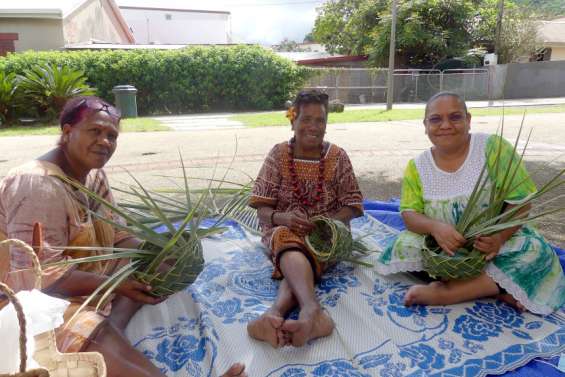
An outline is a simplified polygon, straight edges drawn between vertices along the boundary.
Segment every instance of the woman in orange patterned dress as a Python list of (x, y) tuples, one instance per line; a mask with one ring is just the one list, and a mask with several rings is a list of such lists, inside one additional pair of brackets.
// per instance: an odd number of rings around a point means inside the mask
[[(328, 107), (328, 95), (315, 91), (305, 91), (298, 94), (288, 115), (295, 135), (288, 141), (277, 144), (272, 148), (264, 162), (254, 186), (249, 205), (257, 209), (265, 246), (270, 250), (274, 267), (273, 278), (282, 279), (276, 301), (268, 311), (248, 324), (248, 332), (252, 338), (268, 342), (274, 348), (289, 344), (298, 347), (313, 339), (330, 335), (334, 327), (333, 321), (320, 305), (315, 296), (314, 284), (319, 279), (325, 268), (306, 247), (304, 237), (314, 229), (309, 217), (322, 215), (339, 220), (348, 225), (350, 220), (363, 214), (362, 197), (351, 163), (345, 151), (339, 147), (323, 140), (326, 130)], [(297, 305), (301, 308), (298, 320), (285, 320), (285, 316)]]

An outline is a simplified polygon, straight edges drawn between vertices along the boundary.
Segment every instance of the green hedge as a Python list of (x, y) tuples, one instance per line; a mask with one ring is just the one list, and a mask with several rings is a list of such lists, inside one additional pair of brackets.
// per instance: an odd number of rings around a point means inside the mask
[(23, 70), (43, 62), (64, 65), (84, 71), (90, 85), (96, 87), (98, 95), (113, 102), (112, 88), (116, 85), (126, 84), (133, 85), (138, 89), (138, 109), (140, 114), (160, 114), (236, 110), (264, 110), (282, 108), (285, 101), (304, 85), (311, 71), (258, 46), (234, 46), (232, 47), (193, 47), (177, 50), (93, 51), (80, 51), (66, 52), (56, 51), (9, 54), (6, 58), (0, 58), (0, 69), (21, 74)]

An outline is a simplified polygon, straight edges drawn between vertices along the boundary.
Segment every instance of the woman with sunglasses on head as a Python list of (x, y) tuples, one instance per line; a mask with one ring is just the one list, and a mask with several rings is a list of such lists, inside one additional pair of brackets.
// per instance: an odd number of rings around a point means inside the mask
[[(463, 100), (456, 93), (440, 92), (429, 99), (425, 109), (424, 130), (433, 146), (410, 161), (404, 173), (400, 209), (407, 231), (401, 233), (394, 243), (379, 256), (377, 271), (387, 274), (405, 271), (423, 271), (421, 254), (424, 243), (424, 235), (431, 234), (445, 252), (452, 255), (465, 244), (466, 240), (455, 228), (486, 163), (488, 179), (487, 190), (494, 185), (500, 186), (505, 179), (506, 169), (497, 169), (495, 161), (500, 158), (501, 166), (507, 166), (511, 160), (519, 164), (513, 179), (512, 188), (505, 199), (507, 211), (537, 189), (510, 143), (498, 136), (479, 133), (470, 133), (471, 116)], [(414, 285), (407, 292), (404, 299), (405, 305), (421, 304), (426, 305), (449, 305), (486, 297), (494, 296), (521, 310), (526, 309), (534, 313), (548, 314), (565, 304), (565, 279), (558, 257), (540, 234), (530, 226), (517, 226), (486, 236), (478, 236), (472, 246), (486, 255), (486, 260), (493, 260), (478, 277), (466, 280), (435, 281), (425, 285)], [(488, 207), (489, 195), (482, 195), (477, 206)], [(529, 208), (525, 207), (519, 212), (525, 216)]]
[[(17, 238), (35, 246), (41, 265), (92, 255), (72, 247), (112, 247), (135, 248), (140, 244), (139, 240), (99, 219), (93, 217), (85, 208), (104, 217), (115, 216), (98, 204), (88, 200), (85, 194), (72, 188), (57, 176), (65, 176), (79, 182), (108, 201), (113, 202), (112, 194), (103, 168), (115, 151), (119, 133), (120, 112), (97, 96), (73, 98), (67, 102), (60, 116), (61, 135), (58, 145), (52, 150), (37, 159), (10, 171), (0, 183), (0, 239)], [(65, 324), (56, 329), (57, 347), (62, 352), (98, 351), (104, 356), (109, 376), (163, 376), (160, 370), (130, 344), (123, 333), (131, 317), (144, 304), (156, 304), (163, 300), (150, 295), (151, 287), (132, 279), (120, 284), (110, 304), (98, 311), (92, 306), (87, 306), (70, 322), (72, 316), (90, 294), (106, 281), (108, 275), (120, 267), (120, 262), (105, 261), (43, 268), (42, 286), (45, 293), (67, 299), (72, 303), (65, 313)], [(32, 289), (35, 278), (30, 271), (31, 259), (21, 250), (13, 246), (10, 254), (0, 249), (0, 256), (10, 256), (9, 265), (0, 263), (0, 279), (16, 290)], [(225, 376), (244, 376), (243, 365), (235, 364)], [(50, 246), (69, 246), (65, 251)], [(43, 224), (40, 231), (36, 224)]]
[[(363, 214), (362, 197), (349, 158), (343, 149), (324, 140), (328, 113), (328, 95), (314, 90), (299, 92), (288, 114), (294, 135), (289, 141), (277, 144), (272, 148), (264, 162), (254, 186), (249, 205), (257, 210), (263, 234), (263, 242), (270, 252), (274, 267), (273, 278), (281, 281), (276, 301), (270, 309), (248, 325), (248, 332), (251, 337), (268, 343), (275, 348), (286, 345), (302, 346), (312, 339), (330, 335), (335, 327), (332, 320), (316, 299), (314, 285), (320, 278), (325, 268), (306, 247), (304, 237), (313, 230), (313, 224), (309, 221), (310, 217), (322, 215), (339, 220), (348, 225), (350, 220)], [(284, 318), (296, 305), (300, 311), (298, 320)]]

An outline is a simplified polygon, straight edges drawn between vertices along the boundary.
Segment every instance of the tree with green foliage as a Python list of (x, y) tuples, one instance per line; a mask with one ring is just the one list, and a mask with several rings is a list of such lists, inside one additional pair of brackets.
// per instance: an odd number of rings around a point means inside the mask
[[(416, 0), (412, 1), (399, 2), (396, 46), (398, 66), (409, 66), (430, 67), (442, 59), (459, 55), (468, 48), (470, 21), (473, 15), (473, 10), (470, 1), (441, 0)], [(388, 59), (388, 50), (391, 18), (390, 11), (390, 0), (339, 0), (328, 2), (321, 8), (313, 30), (315, 40), (325, 45), (328, 52), (357, 55), (369, 55), (371, 62), (375, 65), (384, 65)]]
[[(429, 68), (448, 58), (465, 56), (469, 49), (479, 47), (492, 51), (494, 45), (498, 0), (400, 0), (397, 11), (396, 56), (397, 67), (410, 67)], [(368, 55), (372, 66), (387, 66), (390, 33), (391, 13), (391, 0), (331, 0), (320, 8), (313, 31), (313, 36), (316, 41), (323, 44), (329, 52), (354, 55)], [(514, 3), (514, 0), (506, 0), (502, 31), (501, 62), (514, 61), (517, 57), (534, 53), (536, 45), (536, 33), (531, 11)]]

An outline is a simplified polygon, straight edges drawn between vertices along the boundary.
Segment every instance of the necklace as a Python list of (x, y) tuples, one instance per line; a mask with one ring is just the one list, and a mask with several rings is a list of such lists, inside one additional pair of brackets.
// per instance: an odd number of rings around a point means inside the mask
[(325, 161), (323, 157), (323, 147), (320, 155), (318, 177), (316, 189), (316, 192), (314, 196), (314, 202), (311, 202), (309, 199), (306, 191), (301, 192), (300, 187), (298, 183), (298, 176), (297, 176), (294, 158), (294, 139), (291, 139), (288, 150), (289, 156), (289, 169), (294, 198), (296, 202), (300, 203), (305, 207), (311, 207), (315, 203), (320, 201), (323, 191), (324, 173), (325, 165)]

